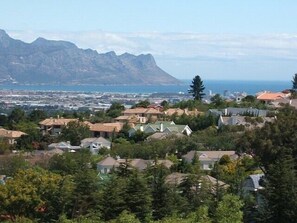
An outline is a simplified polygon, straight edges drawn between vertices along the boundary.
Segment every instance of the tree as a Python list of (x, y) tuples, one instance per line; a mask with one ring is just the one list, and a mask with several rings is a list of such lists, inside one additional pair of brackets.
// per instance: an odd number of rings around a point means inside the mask
[(29, 168), (29, 163), (26, 161), (24, 156), (20, 155), (15, 155), (17, 156), (5, 156), (1, 157), (0, 162), (0, 175), (4, 174), (10, 177), (14, 177), (14, 176), (19, 170), (24, 169), (22, 170)]
[(108, 220), (117, 218), (126, 208), (125, 193), (126, 181), (120, 177), (112, 176), (111, 177), (104, 186), (100, 200), (101, 206), (100, 208), (104, 218), (106, 221)]
[(109, 117), (114, 118), (115, 118), (121, 115), (122, 111), (125, 110), (124, 104), (123, 106), (121, 103), (117, 102), (113, 102), (109, 109), (108, 109), (106, 113)]
[(140, 101), (133, 106), (131, 107), (133, 108), (140, 107), (147, 108), (150, 104), (149, 100), (143, 100), (141, 101)]
[(157, 220), (165, 217), (171, 215), (174, 210), (173, 204), (172, 202), (172, 198), (169, 187), (168, 186), (165, 182), (165, 178), (169, 171), (168, 169), (161, 165), (153, 165), (147, 169), (148, 179), (149, 177), (149, 183), (151, 186), (151, 191), (153, 200), (152, 201), (152, 207), (154, 211), (153, 214), (153, 218)]
[(114, 220), (109, 223), (139, 223), (141, 222), (137, 219), (136, 215), (125, 210), (126, 211), (124, 211)]
[(277, 113), (277, 119), (272, 123), (266, 123), (263, 128), (255, 130), (253, 134), (249, 134), (245, 136), (245, 142), (241, 142), (242, 150), (249, 152), (258, 160), (265, 174), (265, 180), (263, 185), (265, 189), (263, 193), (266, 206), (264, 212), (260, 211), (260, 215), (259, 217), (262, 222), (293, 222), (289, 219), (296, 219), (297, 215), (296, 192), (297, 180), (296, 167), (297, 139), (295, 130), (297, 126), (297, 112), (293, 107), (286, 106)]
[(283, 148), (274, 164), (271, 165), (269, 169), (267, 175), (266, 173), (267, 179), (263, 182), (266, 182), (265, 187), (263, 194), (266, 200), (267, 204), (266, 209), (264, 212), (265, 222), (275, 223), (280, 222), (292, 222), (292, 219), (297, 219), (297, 193), (296, 189), (297, 185), (296, 171), (295, 168), (294, 159), (292, 158), (291, 151), (285, 148)]
[(241, 223), (243, 219), (243, 213), (241, 210), (242, 206), (243, 208), (243, 203), (239, 198), (238, 196), (230, 194), (226, 194), (222, 199), (222, 201), (220, 201), (216, 210), (216, 218), (218, 223), (231, 223), (229, 222), (236, 223)]
[(90, 163), (92, 162), (92, 157), (91, 153), (87, 150), (81, 150), (81, 151), (74, 153), (65, 153), (61, 155), (54, 155), (49, 161), (49, 165), (48, 169), (53, 172), (64, 176), (69, 175), (74, 175), (80, 171), (86, 171), (91, 168), (90, 167)]
[(21, 109), (17, 107), (18, 108), (14, 108), (11, 112), (11, 113), (8, 117), (9, 123), (11, 128), (13, 128), (15, 124), (19, 123), (20, 121), (24, 121), (26, 119), (26, 115), (24, 111)]
[(248, 95), (242, 99), (242, 102), (248, 102), (252, 103), (256, 102), (256, 97), (252, 95)]
[(205, 88), (203, 84), (203, 82), (200, 77), (199, 75), (196, 75), (192, 81), (192, 85), (191, 83), (190, 88), (188, 91), (191, 95), (192, 94), (195, 100), (201, 101), (201, 100), (205, 94), (203, 92)]
[(169, 102), (165, 100), (164, 100), (159, 104), (164, 107), (162, 108), (165, 110), (169, 108), (170, 106)]
[(37, 123), (46, 118), (47, 116), (46, 112), (43, 110), (33, 110), (29, 115), (29, 116), (30, 121)]
[(148, 187), (144, 178), (136, 171), (130, 175), (127, 182), (126, 187), (125, 201), (128, 209), (131, 213), (135, 214), (137, 218), (143, 222), (146, 220), (150, 219), (151, 213), (152, 212), (151, 205), (151, 198)]
[(87, 214), (98, 209), (98, 200), (99, 182), (98, 184), (99, 178), (96, 171), (92, 169), (83, 169), (85, 170), (80, 170), (73, 176), (74, 186), (75, 184), (73, 195), (73, 202), (72, 217), (76, 217)]
[(295, 74), (294, 74), (292, 82), (292, 90), (296, 91), (297, 89), (297, 73)]
[(208, 207), (205, 205), (203, 205), (198, 208), (196, 212), (191, 213), (188, 218), (189, 218), (190, 222), (201, 223), (210, 223), (212, 222), (209, 216), (208, 215)]
[(64, 128), (63, 126), (60, 137), (61, 140), (70, 141), (71, 145), (80, 145), (82, 139), (89, 137), (91, 135), (89, 127), (86, 125), (77, 121), (71, 121), (73, 122), (69, 122)]
[(210, 98), (212, 99), (210, 99), (213, 105), (214, 103), (215, 107), (222, 107), (223, 105), (223, 108), (225, 104), (223, 103), (225, 102), (224, 99), (219, 95), (221, 94), (216, 94), (212, 97)]
[(57, 174), (51, 173), (42, 169), (28, 169), (26, 170), (21, 170), (11, 179), (7, 181), (5, 185), (0, 185), (0, 204), (1, 202), (0, 210), (1, 214), (10, 215), (14, 220), (18, 217), (22, 217), (39, 219), (42, 222), (53, 222), (58, 219), (60, 214), (64, 211), (64, 207), (68, 201), (70, 201), (71, 186), (65, 186), (72, 182), (66, 183), (66, 179)]

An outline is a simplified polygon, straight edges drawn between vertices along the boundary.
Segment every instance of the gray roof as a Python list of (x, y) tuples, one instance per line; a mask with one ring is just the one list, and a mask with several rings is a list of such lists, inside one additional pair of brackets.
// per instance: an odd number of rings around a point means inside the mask
[(106, 157), (106, 158), (99, 162), (98, 165), (103, 166), (115, 166), (115, 167), (119, 166), (119, 162), (113, 158), (111, 157)]
[[(148, 129), (152, 129), (155, 132), (160, 132), (163, 127), (163, 133), (164, 131), (166, 132), (183, 133), (183, 132), (187, 126), (191, 132), (192, 130), (186, 125), (177, 125), (173, 122), (161, 122), (159, 121), (155, 123), (149, 123), (145, 125), (139, 124), (135, 125), (134, 129), (133, 127), (134, 131), (141, 130), (142, 127), (143, 129), (144, 130), (142, 131), (147, 132)], [(130, 130), (131, 131), (131, 128)]]
[(218, 160), (224, 155), (232, 156), (236, 156), (235, 151), (198, 151), (192, 150), (182, 157), (188, 161), (192, 161), (196, 153), (199, 158), (199, 160)]
[(256, 122), (254, 123), (252, 123), (246, 119), (248, 117), (244, 116), (237, 116), (233, 115), (231, 116), (225, 116), (227, 117), (220, 116), (219, 126), (220, 128), (220, 125), (232, 125), (230, 126), (238, 125), (242, 125), (246, 127), (251, 129), (257, 127), (263, 127), (266, 122), (272, 122), (276, 119), (273, 117), (261, 117), (263, 121), (259, 122), (258, 123), (255, 118), (256, 117), (251, 117), (252, 120), (256, 121)]
[(156, 139), (156, 140), (159, 139), (163, 139), (168, 138), (172, 136), (178, 138), (185, 137), (185, 135), (181, 133), (171, 132), (157, 132), (153, 134), (148, 137), (147, 140)]
[(255, 108), (242, 108), (228, 107), (224, 109), (209, 109), (208, 113), (218, 116), (223, 115), (221, 116), (232, 115), (242, 115), (249, 114), (255, 116), (260, 116), (265, 117), (269, 111), (267, 110), (263, 110)]
[[(181, 184), (187, 177), (191, 175), (192, 174), (181, 173), (175, 172), (170, 174), (165, 178), (165, 182), (168, 184), (177, 186)], [(201, 175), (201, 180), (203, 180), (208, 183), (212, 186), (216, 186), (217, 183), (218, 185), (218, 186), (222, 188), (226, 188), (230, 186), (222, 181), (218, 180), (215, 178), (209, 175), (203, 175), (202, 177)], [(200, 177), (199, 175), (195, 175), (195, 176)]]
[(77, 150), (82, 148), (79, 146), (73, 146), (68, 142), (60, 142), (58, 143), (53, 143), (49, 145), (48, 146), (49, 149), (55, 149), (70, 150)]
[(81, 146), (84, 147), (88, 147), (93, 143), (98, 143), (103, 145), (108, 146), (110, 147), (111, 143), (110, 141), (102, 137), (97, 138), (93, 137), (95, 138), (86, 138), (82, 140), (81, 141)]
[(260, 179), (265, 175), (263, 174), (255, 174), (253, 175), (249, 175), (249, 176), (248, 178), (252, 180), (253, 185), (254, 189), (256, 189), (263, 188), (259, 185)]

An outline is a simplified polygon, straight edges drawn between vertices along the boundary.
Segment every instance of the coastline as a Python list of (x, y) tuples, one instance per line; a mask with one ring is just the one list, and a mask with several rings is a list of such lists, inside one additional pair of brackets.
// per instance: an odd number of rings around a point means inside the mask
[[(1, 84), (0, 87), (1, 90), (17, 90), (44, 91), (58, 91), (81, 92), (93, 92), (124, 93), (175, 93), (186, 94), (191, 83), (191, 80), (182, 80), (183, 84), (175, 85), (57, 85), (37, 84), (39, 85), (31, 84), (32, 85), (24, 84)], [(229, 80), (204, 80), (205, 92), (207, 94), (217, 94), (215, 93), (223, 94), (227, 92), (245, 92), (248, 94), (254, 94), (260, 91), (281, 91), (287, 89), (291, 87), (290, 81), (263, 81)]]

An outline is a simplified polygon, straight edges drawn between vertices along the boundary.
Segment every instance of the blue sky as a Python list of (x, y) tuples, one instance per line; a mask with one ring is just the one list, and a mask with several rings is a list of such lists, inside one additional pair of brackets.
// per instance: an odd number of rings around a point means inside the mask
[(6, 30), (9, 35), (27, 42), (31, 42), (39, 36), (49, 39), (60, 39), (72, 41), (81, 48), (92, 48), (101, 53), (114, 50), (118, 55), (125, 52), (136, 54), (149, 53), (153, 54), (159, 66), (172, 75), (181, 79), (189, 79), (198, 74), (204, 79), (277, 80), (291, 80), (293, 74), (297, 72), (297, 30), (296, 21), (297, 1), (257, 0), (242, 1), (234, 0), (179, 0), (151, 0), (147, 1), (141, 0), (91, 0), (85, 1), (29, 0), (3, 1), (0, 10), (0, 28)]

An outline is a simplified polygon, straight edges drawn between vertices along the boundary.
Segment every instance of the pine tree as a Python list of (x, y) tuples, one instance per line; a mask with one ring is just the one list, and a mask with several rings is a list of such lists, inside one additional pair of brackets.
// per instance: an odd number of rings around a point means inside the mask
[(294, 74), (292, 82), (292, 90), (296, 91), (297, 89), (297, 73), (295, 74)]
[(112, 176), (107, 182), (103, 190), (103, 191), (101, 199), (101, 211), (103, 214), (105, 220), (108, 220), (117, 218), (126, 208), (125, 195), (126, 197), (126, 181), (120, 177)]
[(143, 222), (144, 221), (150, 218), (151, 214), (151, 199), (152, 201), (148, 187), (144, 179), (139, 173), (135, 171), (129, 178), (127, 183), (126, 190), (125, 199), (127, 208), (131, 213), (135, 214), (137, 218)]
[(228, 195), (223, 196), (222, 201), (220, 201), (216, 210), (216, 222), (219, 223), (241, 223), (243, 219), (243, 213), (241, 210), (242, 206), (243, 208), (243, 203), (239, 198), (238, 196), (230, 194), (226, 194)]
[(289, 150), (284, 147), (282, 151), (279, 155), (275, 163), (271, 165), (266, 175), (266, 180), (267, 184), (265, 185), (264, 196), (267, 203), (265, 213), (265, 222), (273, 223), (284, 222), (294, 222), (297, 218), (297, 182), (295, 166), (294, 160)]
[(197, 77), (196, 75), (192, 81), (192, 85), (191, 83), (190, 88), (188, 91), (188, 93), (192, 94), (195, 100), (201, 101), (203, 97), (205, 94), (202, 92), (206, 89), (205, 88), (203, 84), (203, 81), (201, 79), (199, 75), (197, 75)]

